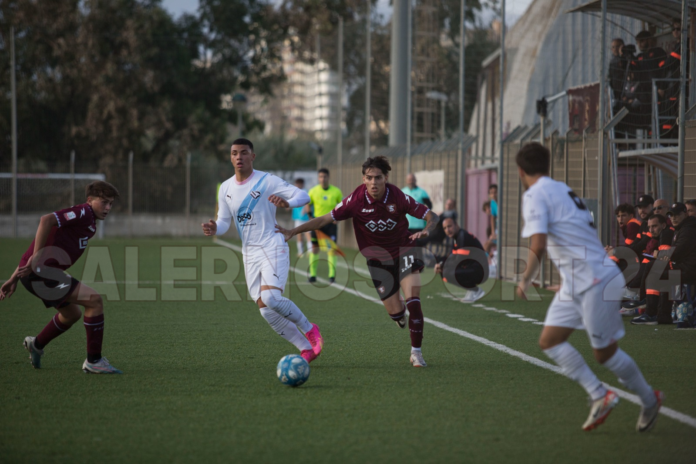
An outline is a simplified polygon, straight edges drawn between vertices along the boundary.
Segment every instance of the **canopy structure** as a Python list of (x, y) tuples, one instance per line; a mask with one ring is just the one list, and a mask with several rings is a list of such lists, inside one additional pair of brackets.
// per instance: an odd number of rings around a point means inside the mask
[(665, 173), (676, 179), (678, 175), (678, 146), (672, 147), (665, 147), (650, 149), (623, 151), (619, 153), (618, 158), (624, 158), (639, 159), (647, 165), (650, 165), (660, 169)]
[[(627, 16), (656, 25), (670, 24), (673, 19), (677, 18), (681, 18), (681, 1), (677, 0), (607, 0), (607, 13)], [(576, 12), (601, 14), (601, 0), (593, 0), (575, 8), (568, 10), (567, 13), (572, 13)], [(693, 8), (696, 7), (696, 0), (688, 0), (689, 6)]]

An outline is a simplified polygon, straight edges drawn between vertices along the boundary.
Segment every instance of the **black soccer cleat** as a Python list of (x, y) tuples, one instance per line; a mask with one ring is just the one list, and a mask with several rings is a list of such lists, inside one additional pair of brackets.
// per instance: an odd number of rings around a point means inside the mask
[(308, 278), (308, 282), (310, 283), (314, 283), (316, 282), (316, 278), (315, 276), (311, 276)]
[(329, 277), (329, 283), (331, 284), (335, 283), (335, 277)]

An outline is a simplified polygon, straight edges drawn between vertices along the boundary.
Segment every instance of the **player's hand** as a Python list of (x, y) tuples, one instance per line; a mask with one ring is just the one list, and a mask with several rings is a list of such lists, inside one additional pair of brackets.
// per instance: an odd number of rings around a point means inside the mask
[(438, 274), (440, 274), (442, 271), (442, 264), (438, 263), (434, 265), (434, 272)]
[(426, 231), (421, 231), (416, 233), (415, 233), (410, 236), (410, 240), (415, 240), (426, 237), (430, 234)]
[(25, 266), (22, 266), (18, 267), (17, 276), (19, 278), (27, 277), (28, 276), (33, 272), (32, 265), (34, 256), (32, 255), (29, 259)]
[(285, 241), (286, 242), (290, 241), (294, 235), (293, 230), (288, 230), (276, 224), (276, 233), (280, 233), (283, 234)]
[(524, 300), (527, 300), (526, 293), (529, 283), (524, 280), (523, 280), (518, 283), (518, 285), (516, 289), (516, 295), (520, 298)]
[(217, 225), (215, 221), (211, 219), (208, 223), (202, 223), (201, 225), (205, 236), (212, 236), (216, 235), (217, 229)]
[(16, 289), (17, 285), (17, 280), (9, 280), (4, 282), (0, 289), (0, 301), (9, 298), (13, 294)]
[(289, 203), (284, 199), (278, 196), (274, 195), (270, 195), (268, 199), (271, 203), (275, 205), (276, 207), (289, 208)]

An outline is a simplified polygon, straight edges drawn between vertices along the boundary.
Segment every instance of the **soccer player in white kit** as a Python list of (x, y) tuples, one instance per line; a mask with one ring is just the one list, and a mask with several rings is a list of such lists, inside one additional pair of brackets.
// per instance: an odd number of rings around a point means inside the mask
[(594, 227), (592, 216), (583, 202), (567, 185), (549, 178), (550, 152), (539, 143), (528, 143), (521, 148), (516, 157), (520, 177), (526, 190), (523, 199), (523, 215), (525, 223), (522, 238), (530, 238), (530, 247), (526, 269), (517, 289), (518, 296), (525, 298), (526, 290), (537, 273), (540, 261), (546, 250), (562, 276), (562, 285), (549, 307), (539, 343), (544, 353), (559, 365), (565, 375), (579, 383), (591, 397), (592, 403), (589, 417), (583, 425), (583, 430), (591, 430), (602, 424), (619, 400), (615, 392), (608, 390), (590, 369), (578, 351), (566, 341), (574, 330), (586, 329), (596, 360), (613, 372), (623, 384), (636, 393), (641, 398), (642, 408), (636, 427), (639, 432), (649, 431), (655, 424), (663, 397), (662, 392), (652, 390), (633, 359), (618, 347), (617, 342), (625, 333), (619, 309), (625, 282), (620, 270), (608, 257)]
[(222, 184), (219, 191), (217, 220), (202, 224), (203, 231), (206, 236), (223, 235), (234, 222), (242, 242), (245, 277), (250, 295), (257, 304), (262, 315), (276, 332), (299, 349), (303, 358), (310, 363), (322, 352), (323, 339), (316, 324), (310, 323), (300, 309), (290, 300), (282, 296), (290, 267), (289, 248), (282, 236), (275, 233), (277, 207), (294, 208), (308, 204), (310, 199), (307, 193), (271, 174), (253, 169), (253, 162), (256, 156), (253, 150), (253, 145), (249, 140), (241, 138), (234, 141), (231, 147), (231, 160), (236, 174)]

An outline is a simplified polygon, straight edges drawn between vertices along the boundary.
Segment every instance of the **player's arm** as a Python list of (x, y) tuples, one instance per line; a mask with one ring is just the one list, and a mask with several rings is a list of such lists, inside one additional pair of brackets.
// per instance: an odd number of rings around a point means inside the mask
[(522, 298), (526, 299), (526, 291), (534, 278), (537, 274), (544, 255), (546, 250), (547, 242), (547, 234), (540, 233), (538, 234), (534, 234), (530, 239), (530, 244), (527, 261), (526, 260), (527, 265), (517, 289), (517, 295)]
[(32, 255), (27, 262), (25, 266), (19, 267), (17, 271), (17, 275), (19, 278), (27, 276), (32, 273), (32, 263), (40, 263), (41, 251), (45, 246), (52, 228), (59, 226), (58, 220), (55, 213), (51, 213), (42, 216), (35, 236), (35, 245)]
[(424, 218), (426, 221), (426, 225), (422, 231), (414, 234), (410, 236), (410, 239), (415, 240), (421, 238), (427, 237), (434, 231), (437, 226), (439, 222), (439, 216), (431, 210), (429, 209)]
[(309, 195), (304, 191), (278, 178), (273, 178), (278, 180), (273, 193), (268, 197), (269, 201), (277, 207), (290, 208), (300, 207), (309, 203), (310, 199)]
[(334, 220), (330, 212), (325, 215), (315, 218), (314, 218), (303, 224), (293, 229), (287, 230), (276, 224), (276, 232), (283, 234), (286, 242), (292, 239), (293, 236), (307, 232), (320, 229), (334, 222)]
[(210, 219), (208, 223), (201, 224), (204, 235), (207, 236), (222, 235), (228, 231), (230, 227), (232, 219), (232, 214), (225, 200), (225, 194), (222, 188), (218, 188), (218, 202), (217, 221)]
[(4, 282), (0, 288), (0, 301), (9, 298), (13, 294), (16, 289), (19, 278), (18, 274), (19, 270), (19, 265), (13, 273), (9, 279), (5, 282)]

